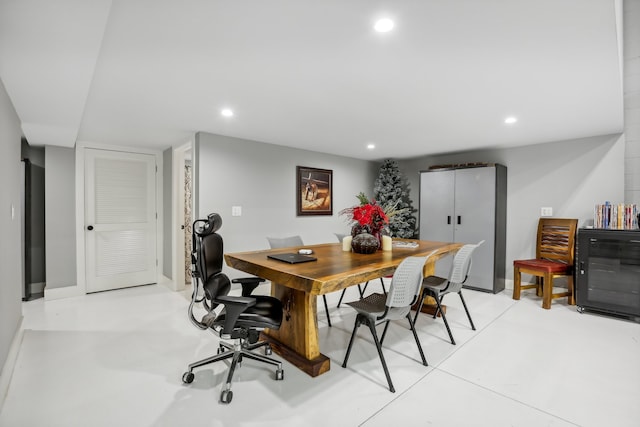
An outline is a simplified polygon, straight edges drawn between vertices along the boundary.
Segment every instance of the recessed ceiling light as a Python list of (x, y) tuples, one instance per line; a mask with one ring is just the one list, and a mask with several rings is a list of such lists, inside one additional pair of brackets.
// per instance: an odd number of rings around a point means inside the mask
[(504, 121), (505, 124), (513, 124), (517, 122), (517, 118), (512, 116), (511, 117), (507, 117)]
[(381, 19), (380, 19), (375, 23), (374, 27), (375, 31), (380, 32), (387, 32), (391, 31), (394, 27), (394, 23), (391, 19), (385, 18)]
[(221, 115), (225, 117), (232, 117), (234, 114), (232, 110), (228, 108), (226, 108), (221, 110)]
[(375, 149), (375, 144), (371, 143), (370, 142), (367, 146), (367, 149), (371, 150)]

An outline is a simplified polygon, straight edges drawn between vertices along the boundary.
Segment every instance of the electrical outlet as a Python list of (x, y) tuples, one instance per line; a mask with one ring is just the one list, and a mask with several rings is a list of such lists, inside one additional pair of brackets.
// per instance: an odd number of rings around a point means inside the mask
[(549, 217), (553, 216), (553, 211), (552, 207), (541, 207), (540, 212), (540, 216), (543, 217)]
[(241, 216), (242, 214), (242, 210), (241, 206), (232, 206), (232, 216)]

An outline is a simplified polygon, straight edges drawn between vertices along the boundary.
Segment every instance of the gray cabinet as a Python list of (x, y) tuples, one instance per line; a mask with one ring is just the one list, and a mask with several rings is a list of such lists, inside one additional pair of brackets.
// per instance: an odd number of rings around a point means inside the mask
[[(464, 287), (496, 293), (502, 291), (505, 286), (506, 196), (506, 167), (497, 163), (485, 166), (444, 169), (437, 169), (421, 172), (420, 187), (419, 231), (421, 240), (467, 243), (476, 243), (484, 239), (485, 243), (474, 252), (472, 270)], [(436, 275), (447, 277), (451, 263), (451, 257), (438, 261), (436, 268)]]

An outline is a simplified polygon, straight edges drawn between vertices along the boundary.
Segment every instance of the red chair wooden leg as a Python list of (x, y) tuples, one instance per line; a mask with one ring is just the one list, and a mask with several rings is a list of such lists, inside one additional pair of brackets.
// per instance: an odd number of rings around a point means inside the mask
[(542, 305), (544, 309), (550, 309), (551, 305), (552, 296), (553, 288), (553, 276), (549, 273), (545, 273), (543, 280), (543, 301)]
[(519, 300), (520, 299), (521, 289), (521, 273), (519, 268), (518, 267), (514, 267), (514, 285), (512, 298), (515, 300)]
[(568, 304), (570, 305), (574, 305), (576, 304), (575, 295), (575, 291), (574, 280), (572, 275), (569, 275), (567, 281), (568, 290), (569, 294), (568, 299)]

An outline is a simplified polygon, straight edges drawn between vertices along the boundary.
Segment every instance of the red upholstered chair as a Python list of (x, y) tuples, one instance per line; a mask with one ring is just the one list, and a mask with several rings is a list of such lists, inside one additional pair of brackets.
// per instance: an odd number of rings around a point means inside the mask
[[(520, 300), (521, 289), (536, 288), (536, 296), (542, 296), (543, 300), (542, 305), (543, 309), (550, 309), (552, 299), (568, 297), (568, 305), (575, 305), (574, 268), (575, 238), (578, 219), (540, 218), (538, 226), (536, 252), (536, 259), (514, 260), (514, 280), (513, 299)], [(553, 294), (553, 278), (567, 276), (567, 291)], [(536, 284), (521, 285), (521, 273), (536, 275)]]

